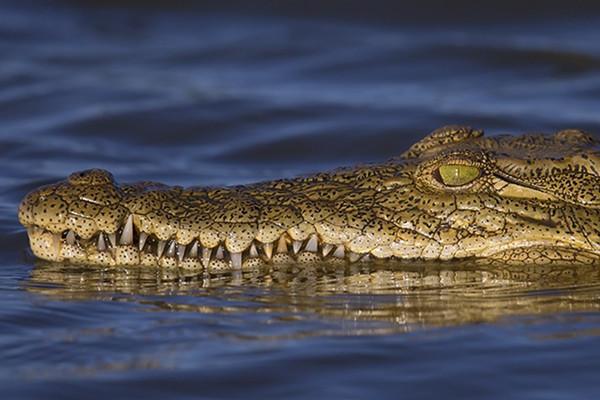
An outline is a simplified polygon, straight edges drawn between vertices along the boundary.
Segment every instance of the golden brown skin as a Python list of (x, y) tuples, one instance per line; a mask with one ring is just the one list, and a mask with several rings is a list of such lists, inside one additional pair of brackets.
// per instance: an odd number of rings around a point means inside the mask
[(358, 262), (377, 259), (424, 260), (469, 260), (510, 264), (600, 264), (600, 152), (594, 139), (586, 133), (576, 130), (561, 131), (551, 136), (537, 134), (484, 138), (482, 132), (465, 127), (448, 126), (434, 131), (399, 157), (382, 164), (359, 166), (306, 177), (224, 188), (181, 188), (148, 182), (118, 185), (106, 170), (90, 170), (72, 174), (67, 180), (40, 188), (28, 194), (20, 205), (19, 220), (27, 228), (33, 254), (45, 260), (104, 265), (153, 265), (214, 270), (238, 269), (267, 263)]

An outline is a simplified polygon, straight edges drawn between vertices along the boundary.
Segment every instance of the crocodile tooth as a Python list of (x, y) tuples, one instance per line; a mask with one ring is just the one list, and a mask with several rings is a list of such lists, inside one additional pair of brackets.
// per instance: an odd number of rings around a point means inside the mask
[(348, 257), (349, 261), (353, 263), (359, 260), (361, 256), (361, 254), (350, 251), (348, 253)]
[(73, 231), (69, 230), (66, 236), (66, 241), (68, 245), (74, 245), (76, 240), (75, 235)]
[(266, 243), (263, 245), (263, 249), (268, 260), (271, 260), (273, 251), (273, 243)]
[(166, 255), (168, 257), (174, 257), (175, 255), (175, 249), (176, 243), (173, 239), (171, 242), (170, 240), (169, 246), (167, 250)]
[(121, 234), (120, 239), (120, 245), (131, 245), (133, 242), (133, 218), (131, 214), (130, 214), (126, 222)]
[(61, 247), (62, 243), (61, 236), (60, 234), (52, 234), (52, 242), (51, 244), (54, 254), (59, 255), (61, 252)]
[(216, 252), (215, 257), (217, 259), (223, 259), (224, 257), (224, 249), (222, 245), (219, 245)]
[(98, 235), (97, 247), (98, 251), (100, 251), (102, 252), (106, 250), (106, 245), (103, 232)]
[(287, 241), (286, 240), (284, 236), (282, 235), (278, 240), (276, 252), (279, 253), (287, 253), (288, 251)]
[(333, 254), (333, 257), (340, 258), (344, 258), (345, 256), (345, 249), (344, 245), (338, 245)]
[(139, 239), (139, 250), (142, 251), (144, 247), (146, 241), (149, 235), (144, 232), (140, 232)]
[(162, 255), (164, 251), (164, 249), (166, 245), (166, 241), (164, 240), (159, 240), (157, 246), (157, 256), (159, 259)]
[(112, 233), (108, 234), (109, 241), (112, 247), (115, 247), (117, 242), (116, 241), (116, 233)]
[(306, 252), (311, 252), (316, 253), (318, 250), (318, 238), (316, 234), (312, 234), (309, 239), (305, 247)]
[(330, 244), (324, 244), (322, 248), (322, 253), (323, 257), (327, 257), (332, 250), (333, 250), (334, 246)]
[(294, 240), (292, 244), (294, 254), (298, 254), (298, 253), (300, 250), (302, 245), (302, 241)]
[(196, 241), (195, 240), (189, 251), (188, 256), (191, 258), (197, 258), (198, 256), (198, 242)]
[(250, 257), (254, 258), (258, 257), (258, 252), (255, 244), (253, 241), (250, 247), (249, 254)]
[(208, 268), (210, 261), (212, 249), (204, 247), (202, 249), (202, 263), (204, 267), (204, 268)]
[(230, 253), (230, 258), (234, 269), (241, 269), (242, 263), (242, 254), (238, 252), (239, 253), (232, 253), (234, 252)]
[(177, 247), (177, 251), (178, 261), (181, 262), (182, 262), (183, 259), (185, 254), (186, 246), (187, 245), (179, 244)]

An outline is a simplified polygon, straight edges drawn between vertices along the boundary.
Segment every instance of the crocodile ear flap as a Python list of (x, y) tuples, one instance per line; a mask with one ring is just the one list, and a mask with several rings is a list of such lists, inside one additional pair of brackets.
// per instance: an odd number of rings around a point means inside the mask
[(467, 141), (471, 139), (480, 137), (484, 134), (482, 130), (475, 130), (466, 126), (461, 126), (449, 125), (437, 129), (432, 132), (423, 139), (413, 145), (405, 152), (400, 156), (406, 159), (419, 158), (425, 153), (433, 149), (451, 144), (454, 144)]

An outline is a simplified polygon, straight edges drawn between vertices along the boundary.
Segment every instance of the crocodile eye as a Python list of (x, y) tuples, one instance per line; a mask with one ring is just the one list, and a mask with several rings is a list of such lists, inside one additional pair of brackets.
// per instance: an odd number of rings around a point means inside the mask
[(480, 176), (480, 170), (478, 167), (469, 165), (450, 164), (446, 165), (443, 165), (438, 168), (438, 172), (443, 184), (453, 187), (462, 186), (472, 182)]

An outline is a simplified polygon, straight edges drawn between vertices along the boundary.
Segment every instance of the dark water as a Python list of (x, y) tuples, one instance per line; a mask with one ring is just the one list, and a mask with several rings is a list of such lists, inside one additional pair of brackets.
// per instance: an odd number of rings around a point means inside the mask
[(476, 4), (424, 1), (420, 7), (390, 3), (331, 2), (326, 5), (262, 1), (226, 7), (211, 2), (205, 10), (182, 2), (132, 3), (125, 9), (121, 3), (2, 3), (0, 10), (0, 389), (1, 398), (357, 398), (456, 398), (591, 399), (600, 395), (600, 272), (595, 269), (468, 269), (459, 265), (415, 265), (393, 268), (299, 269), (287, 267), (235, 276), (186, 275), (177, 271), (126, 269), (105, 270), (37, 263), (27, 252), (26, 236), (16, 219), (16, 204), (30, 188), (60, 179), (74, 170), (96, 167), (108, 168), (122, 181), (152, 179), (180, 185), (235, 184), (298, 174), (395, 156), (415, 140), (441, 124), (460, 123), (485, 128), (488, 133), (577, 127), (600, 133), (600, 15), (596, 3), (560, 5), (555, 2), (506, 2), (496, 10)]

